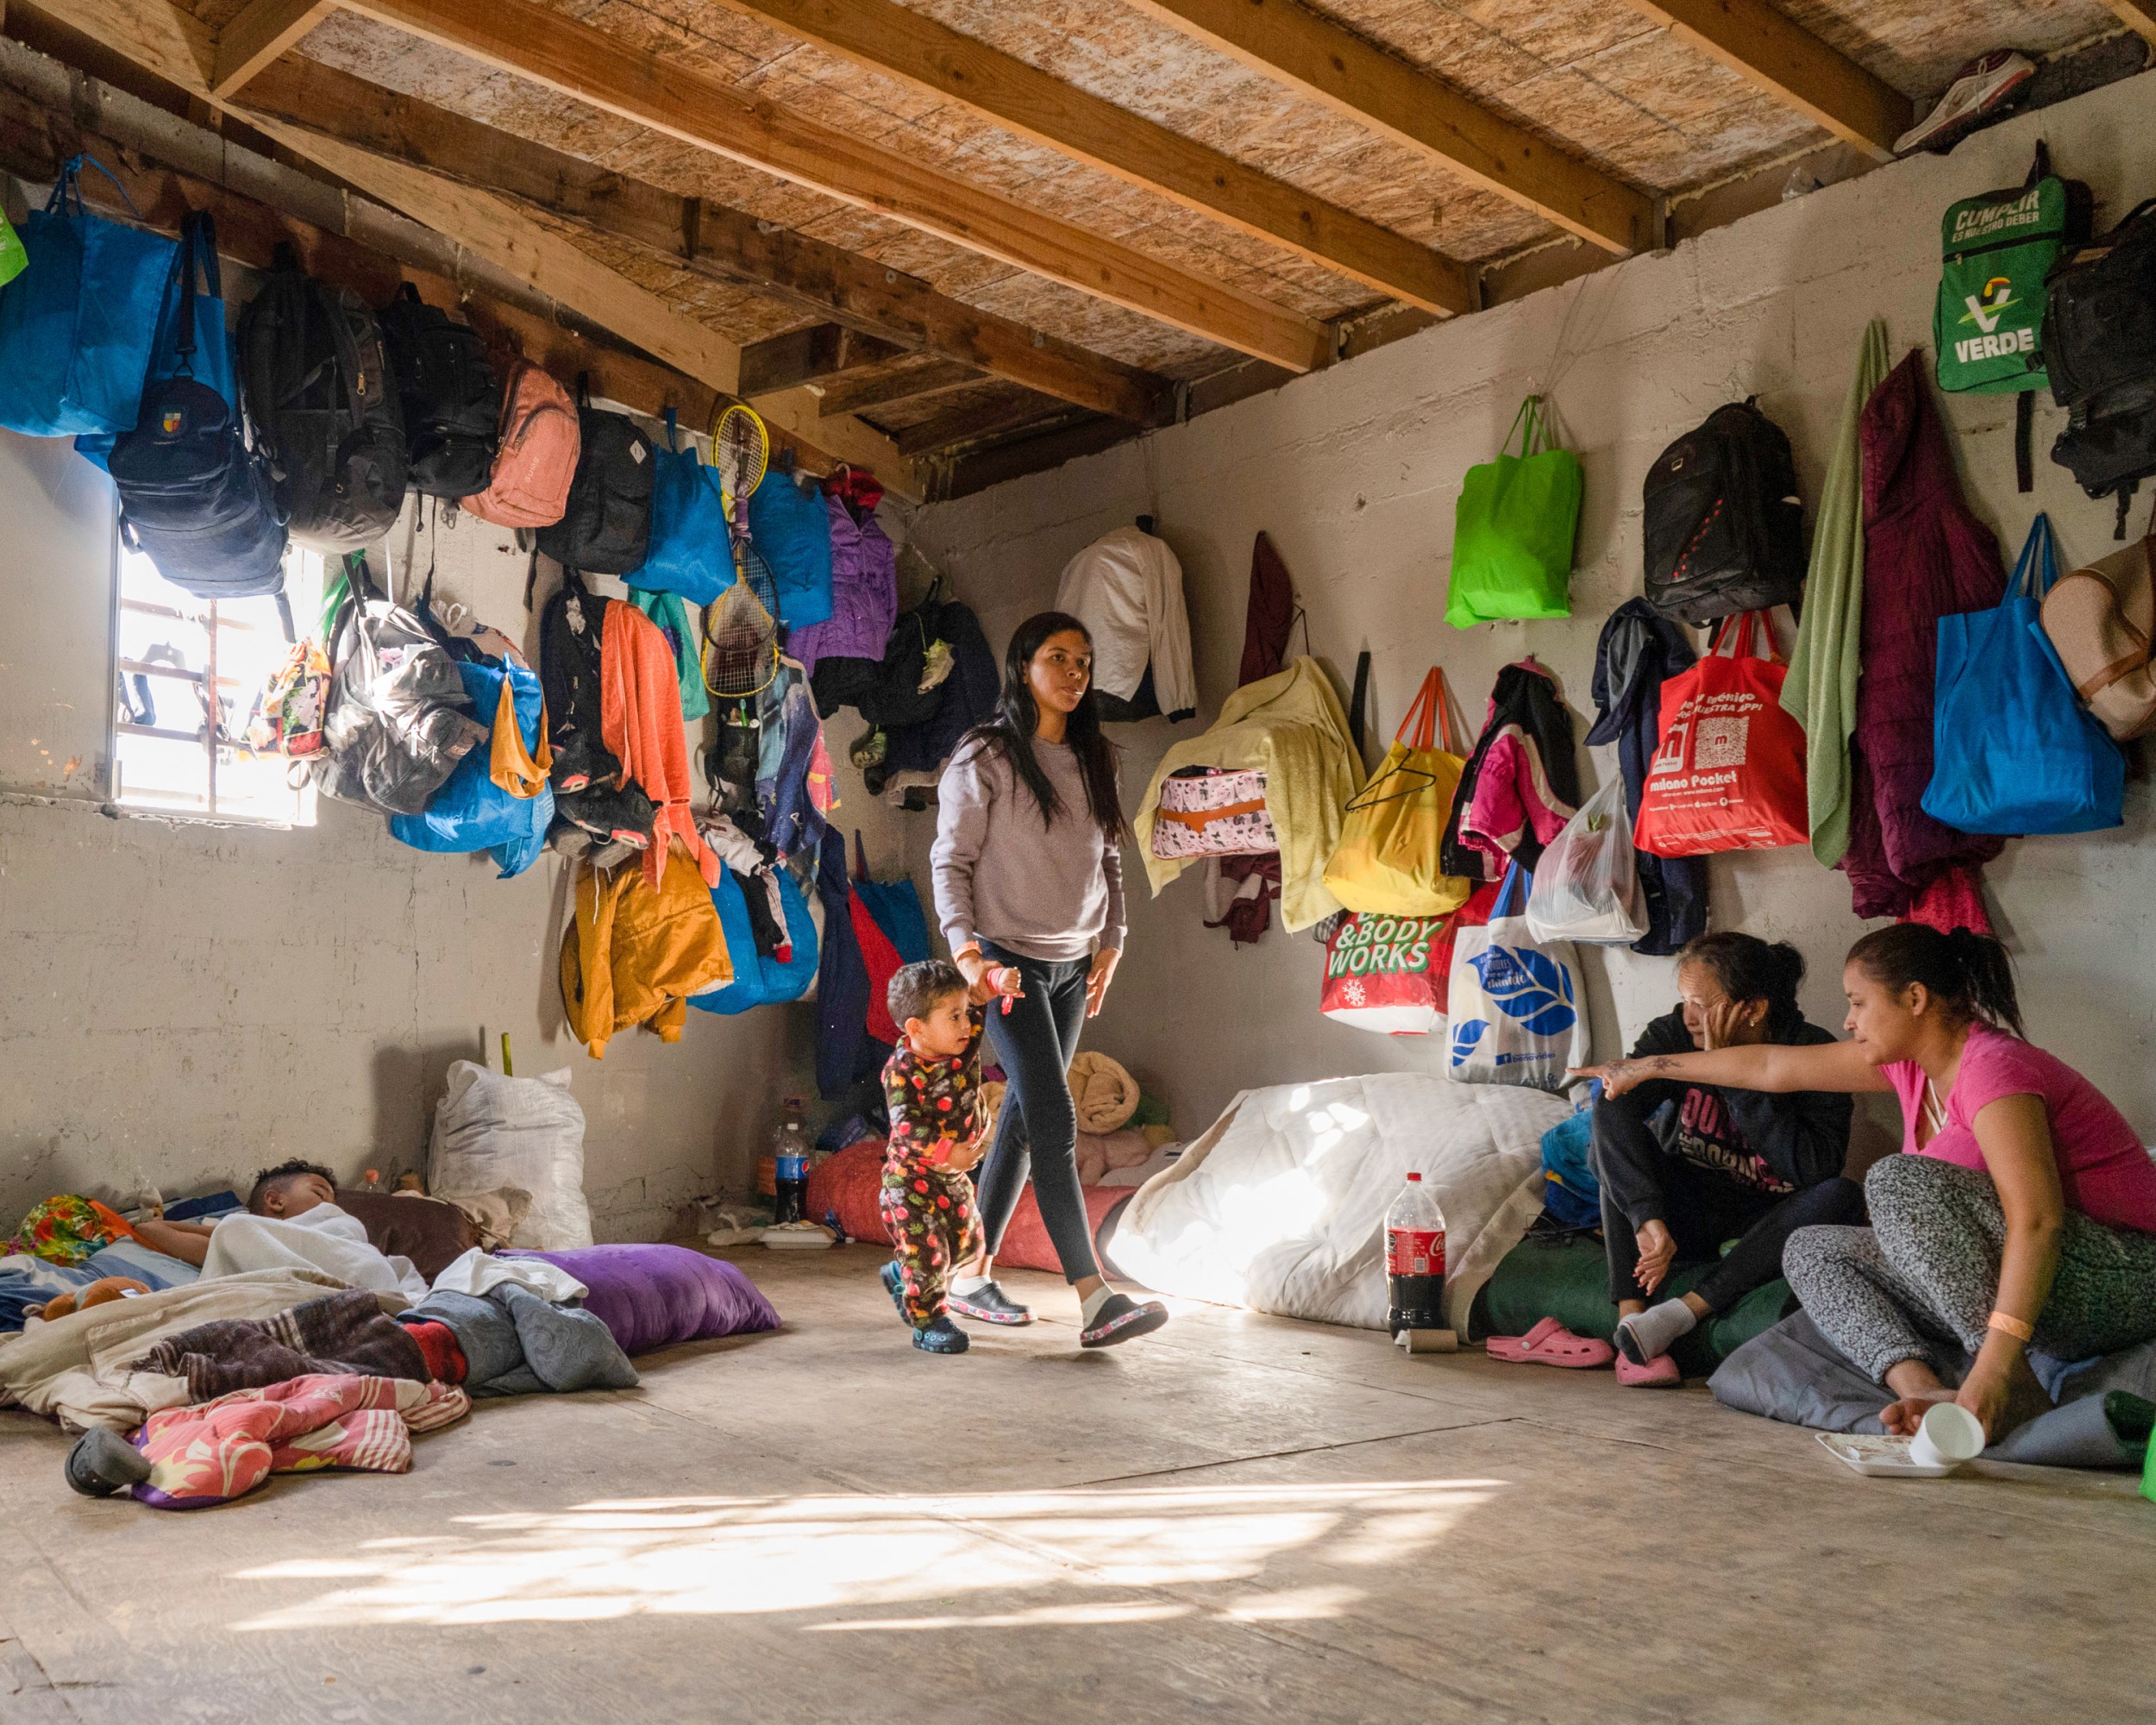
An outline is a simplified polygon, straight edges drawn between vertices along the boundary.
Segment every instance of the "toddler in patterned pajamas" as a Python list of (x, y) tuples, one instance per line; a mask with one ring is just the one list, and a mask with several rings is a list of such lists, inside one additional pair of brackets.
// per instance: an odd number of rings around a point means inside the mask
[(904, 966), (892, 978), (887, 1001), (902, 1037), (882, 1074), (890, 1126), (880, 1199), (881, 1214), (894, 1243), (894, 1262), (884, 1267), (881, 1278), (900, 1313), (913, 1328), (915, 1346), (937, 1354), (965, 1352), (969, 1340), (948, 1316), (948, 1295), (955, 1267), (980, 1260), (986, 1248), (969, 1173), (985, 1151), (986, 1112), (980, 1095), (984, 1000), (1018, 992), (1018, 973), (1005, 967), (987, 972), (976, 1002), (963, 975), (948, 961), (931, 960)]

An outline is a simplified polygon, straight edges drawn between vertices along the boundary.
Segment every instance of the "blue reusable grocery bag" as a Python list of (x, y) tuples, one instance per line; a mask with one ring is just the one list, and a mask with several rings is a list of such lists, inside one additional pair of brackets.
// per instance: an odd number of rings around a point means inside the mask
[(91, 216), (83, 207), (78, 179), (85, 162), (111, 177), (95, 160), (77, 156), (66, 162), (45, 209), (29, 215), (22, 235), (29, 265), (0, 292), (0, 426), (28, 436), (54, 436), (100, 432), (116, 435), (135, 429), (176, 248), (170, 239)]
[(745, 888), (731, 868), (725, 868), (712, 895), (735, 970), (735, 981), (721, 988), (689, 997), (690, 1005), (719, 1014), (735, 1014), (759, 1006), (798, 1000), (816, 976), (819, 959), (815, 926), (801, 893), (786, 868), (774, 870), (791, 947), (791, 958), (785, 962), (758, 953), (744, 900), (745, 893), (764, 890), (753, 880)]
[[(201, 280), (194, 297), (193, 324), (195, 341), (183, 368), (198, 382), (213, 389), (235, 411), (241, 405), (228, 328), (213, 223), (204, 216), (191, 217), (182, 234), (159, 315), (145, 386), (179, 376), (183, 369), (179, 324), (185, 299), (184, 273), (191, 268), (200, 271)], [(101, 468), (107, 467), (116, 435), (108, 432), (82, 433), (76, 437), (76, 450)]]
[(716, 469), (703, 464), (693, 448), (680, 449), (674, 409), (666, 410), (667, 436), (664, 448), (654, 444), (650, 534), (644, 562), (624, 578), (632, 587), (650, 592), (674, 592), (699, 606), (711, 603), (733, 580), (732, 540)]
[(778, 595), (779, 620), (790, 630), (827, 622), (832, 615), (832, 551), (829, 511), (816, 480), (774, 468), (768, 472), (749, 499), (748, 519), (754, 546), (772, 572)]
[(931, 955), (925, 917), (914, 881), (906, 875), (891, 881), (878, 882), (869, 876), (861, 833), (857, 829), (854, 834), (856, 861), (853, 890), (878, 928), (891, 943), (903, 964), (924, 962)]
[(1570, 1228), (1600, 1226), (1600, 1185), (1592, 1158), (1593, 1102), (1600, 1101), (1601, 1087), (1598, 1080), (1590, 1088), (1590, 1101), (1565, 1120), (1545, 1131), (1540, 1141), (1542, 1167), (1545, 1183), (1545, 1210), (1558, 1225)]
[[(527, 870), (541, 854), (555, 807), (551, 787), (543, 781), (543, 762), (534, 762), (540, 769), (537, 794), (527, 797), (513, 792), (493, 778), (492, 742), (471, 748), (431, 797), (423, 815), (392, 814), (389, 824), (392, 837), (417, 850), (449, 854), (488, 850), (506, 879)], [(511, 662), (459, 661), (457, 669), (475, 713), (492, 723), (498, 720), (504, 681), (509, 684), (517, 731), (527, 756), (536, 756), (544, 744), (544, 704), (540, 681), (535, 673)]]
[(1939, 620), (1934, 722), (1934, 774), (1921, 801), (1925, 812), (1957, 830), (1977, 834), (2023, 835), (2076, 833), (2122, 825), (2124, 756), (2100, 724), (2082, 706), (2040, 622), (2040, 601), (2058, 576), (2053, 535), (2046, 515), (2037, 514), (2001, 605), (1990, 610), (1945, 616)]

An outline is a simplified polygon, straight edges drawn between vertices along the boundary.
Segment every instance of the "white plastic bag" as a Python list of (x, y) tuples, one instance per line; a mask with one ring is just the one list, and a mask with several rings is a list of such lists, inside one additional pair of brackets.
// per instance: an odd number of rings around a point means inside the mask
[(1538, 943), (1518, 907), (1526, 876), (1515, 862), (1508, 869), (1488, 925), (1460, 930), (1449, 981), (1449, 1076), (1457, 1082), (1514, 1084), (1557, 1092), (1566, 1082), (1566, 1068), (1588, 1064), (1589, 1043), (1574, 950), (1568, 942)]
[(514, 1232), (511, 1245), (546, 1251), (593, 1245), (590, 1212), (582, 1189), (585, 1116), (569, 1089), (568, 1069), (533, 1078), (505, 1077), (469, 1061), (456, 1061), (449, 1067), (445, 1094), (437, 1105), (429, 1151), (429, 1191), (446, 1199), (484, 1195), (508, 1186), (530, 1193), (531, 1207)]
[(1622, 778), (1619, 775), (1591, 797), (1548, 846), (1535, 869), (1526, 909), (1528, 928), (1538, 941), (1567, 940), (1599, 944), (1629, 944), (1645, 936), (1649, 925), (1637, 872), (1632, 823), (1626, 808)]

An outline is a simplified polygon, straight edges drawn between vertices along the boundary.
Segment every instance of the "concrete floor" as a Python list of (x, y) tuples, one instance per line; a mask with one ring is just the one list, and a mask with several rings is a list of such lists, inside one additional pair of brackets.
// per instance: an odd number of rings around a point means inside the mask
[(641, 1391), (485, 1405), (467, 1423), (420, 1440), (412, 1474), (282, 1479), (227, 1509), (185, 1515), (72, 1496), (60, 1475), (66, 1439), (22, 1413), (0, 1414), (0, 1717), (7, 1725), (146, 1721), (860, 1722), (1440, 1721), (2103, 1721), (2156, 1718), (2147, 1633), (2156, 1588), (2156, 1510), (2122, 1478), (2011, 1468), (1932, 1484), (1866, 1481), (1842, 1471), (1803, 1433), (1720, 1410), (1703, 1391), (1622, 1391), (1610, 1377), (1396, 1352), (1375, 1335), (1190, 1307), (1160, 1337), (1097, 1355), (1075, 1348), (1075, 1302), (1049, 1277), (1007, 1278), (1048, 1320), (1027, 1331), (982, 1333), (964, 1359), (912, 1351), (874, 1276), (881, 1253), (854, 1246), (820, 1255), (742, 1254), (788, 1322), (780, 1333), (648, 1358)]

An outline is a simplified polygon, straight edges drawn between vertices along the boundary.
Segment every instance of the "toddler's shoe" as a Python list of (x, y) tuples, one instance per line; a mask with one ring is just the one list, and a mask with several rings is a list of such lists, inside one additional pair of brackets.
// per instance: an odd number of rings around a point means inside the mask
[(934, 1353), (945, 1354), (962, 1353), (969, 1348), (969, 1339), (945, 1316), (939, 1316), (927, 1326), (916, 1328), (913, 1334), (913, 1344), (917, 1348)]
[(979, 1321), (1007, 1326), (1022, 1326), (1033, 1322), (1032, 1310), (1010, 1299), (995, 1281), (992, 1280), (964, 1296), (953, 1293), (947, 1297), (950, 1309), (962, 1316)]
[(900, 1316), (911, 1321), (906, 1309), (902, 1272), (895, 1262), (887, 1262), (881, 1268), (880, 1274), (884, 1285)]

